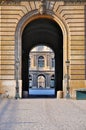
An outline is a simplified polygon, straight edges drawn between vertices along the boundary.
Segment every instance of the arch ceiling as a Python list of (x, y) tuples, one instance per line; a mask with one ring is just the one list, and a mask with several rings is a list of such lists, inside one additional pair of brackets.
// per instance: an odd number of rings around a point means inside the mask
[[(62, 32), (61, 29), (58, 24), (51, 20), (43, 18), (44, 19), (37, 19), (28, 24), (25, 28), (22, 34), (22, 43), (23, 49), (27, 50), (27, 51), (29, 50), (30, 51), (34, 46), (42, 44), (42, 45), (46, 45), (53, 49), (55, 53), (56, 48), (57, 50), (59, 45), (60, 46), (61, 44), (58, 45), (59, 41), (60, 40), (60, 41), (64, 39), (60, 39), (60, 35), (61, 36), (62, 36)], [(39, 36), (40, 34), (40, 38)], [(58, 44), (57, 42), (58, 40)]]

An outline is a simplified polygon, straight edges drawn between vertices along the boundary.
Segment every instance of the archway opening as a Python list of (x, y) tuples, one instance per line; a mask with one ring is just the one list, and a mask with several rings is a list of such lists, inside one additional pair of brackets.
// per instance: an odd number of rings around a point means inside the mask
[[(30, 66), (30, 62), (29, 55), (30, 52), (33, 47), (42, 45), (43, 46), (47, 46), (52, 49), (55, 55), (55, 74), (53, 77), (51, 74), (51, 79), (50, 83), (52, 87), (53, 85), (53, 78), (54, 80), (55, 92), (54, 96), (56, 97), (56, 94), (58, 90), (62, 90), (63, 89), (62, 85), (63, 79), (63, 36), (62, 31), (59, 25), (54, 21), (50, 19), (44, 18), (39, 18), (41, 19), (36, 19), (31, 22), (30, 23), (26, 25), (22, 34), (22, 96), (24, 97), (23, 93), (24, 91), (28, 91), (29, 85), (28, 79), (29, 75), (28, 66)], [(39, 63), (42, 62), (41, 66), (42, 66), (44, 61), (43, 57), (39, 57)], [(54, 64), (54, 59), (52, 59), (52, 64)]]
[[(29, 95), (30, 97), (34, 95), (36, 96), (40, 95), (41, 96), (46, 96), (44, 95), (49, 96), (49, 95), (52, 96), (50, 95), (54, 96), (55, 94), (54, 78), (55, 72), (55, 55), (52, 49), (46, 46), (40, 45), (41, 46), (37, 46), (32, 49), (29, 54), (29, 78), (30, 76), (29, 81)], [(32, 87), (31, 85), (32, 82)], [(52, 79), (52, 83), (51, 81)]]
[(46, 83), (45, 80), (46, 80), (44, 76), (44, 74), (43, 76), (42, 74), (38, 76), (38, 81), (37, 79), (38, 83), (38, 86), (36, 87), (41, 88), (45, 88), (46, 87), (45, 84)]

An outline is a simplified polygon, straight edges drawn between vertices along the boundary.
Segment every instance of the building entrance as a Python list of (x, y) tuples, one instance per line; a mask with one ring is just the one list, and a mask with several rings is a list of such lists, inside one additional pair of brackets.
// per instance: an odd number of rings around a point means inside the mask
[[(55, 75), (52, 75), (51, 78), (50, 84), (53, 84), (53, 77), (54, 79), (54, 83), (55, 91), (54, 95), (56, 98), (56, 94), (58, 90), (62, 90), (63, 89), (62, 85), (63, 77), (63, 36), (62, 31), (58, 24), (54, 21), (46, 18), (41, 18), (33, 21), (26, 25), (22, 34), (22, 96), (24, 99), (24, 92), (27, 91), (31, 84), (31, 75), (29, 75), (28, 67), (30, 64), (28, 58), (29, 60), (29, 54), (32, 48), (39, 45), (39, 46), (41, 45), (50, 47), (53, 51), (55, 55)], [(44, 57), (38, 57), (40, 58), (39, 61), (44, 59), (42, 58)], [(28, 98), (30, 96), (29, 92), (28, 94)], [(30, 81), (29, 79), (30, 76)], [(44, 78), (46, 77), (41, 77)], [(43, 76), (42, 74), (41, 76)]]

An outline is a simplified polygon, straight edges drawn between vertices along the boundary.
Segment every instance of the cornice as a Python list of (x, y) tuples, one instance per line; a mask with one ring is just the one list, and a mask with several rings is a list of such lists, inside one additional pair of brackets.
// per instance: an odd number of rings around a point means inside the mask
[[(24, 1), (31, 2), (31, 1), (34, 2), (39, 1), (43, 1), (41, 0), (0, 0), (0, 5), (15, 5), (19, 4)], [(86, 0), (43, 0), (46, 1), (61, 2), (70, 3), (72, 4), (75, 3), (73, 4), (82, 3), (86, 3)]]
[(0, 0), (0, 5), (13, 5), (18, 4), (22, 1), (24, 0)]

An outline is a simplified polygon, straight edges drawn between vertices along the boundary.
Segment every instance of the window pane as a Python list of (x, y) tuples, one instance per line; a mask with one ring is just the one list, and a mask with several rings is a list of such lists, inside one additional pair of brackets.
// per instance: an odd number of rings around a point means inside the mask
[(38, 59), (38, 67), (44, 67), (44, 57), (42, 56), (41, 55)]
[(52, 58), (52, 67), (55, 67), (55, 60), (56, 59)]

